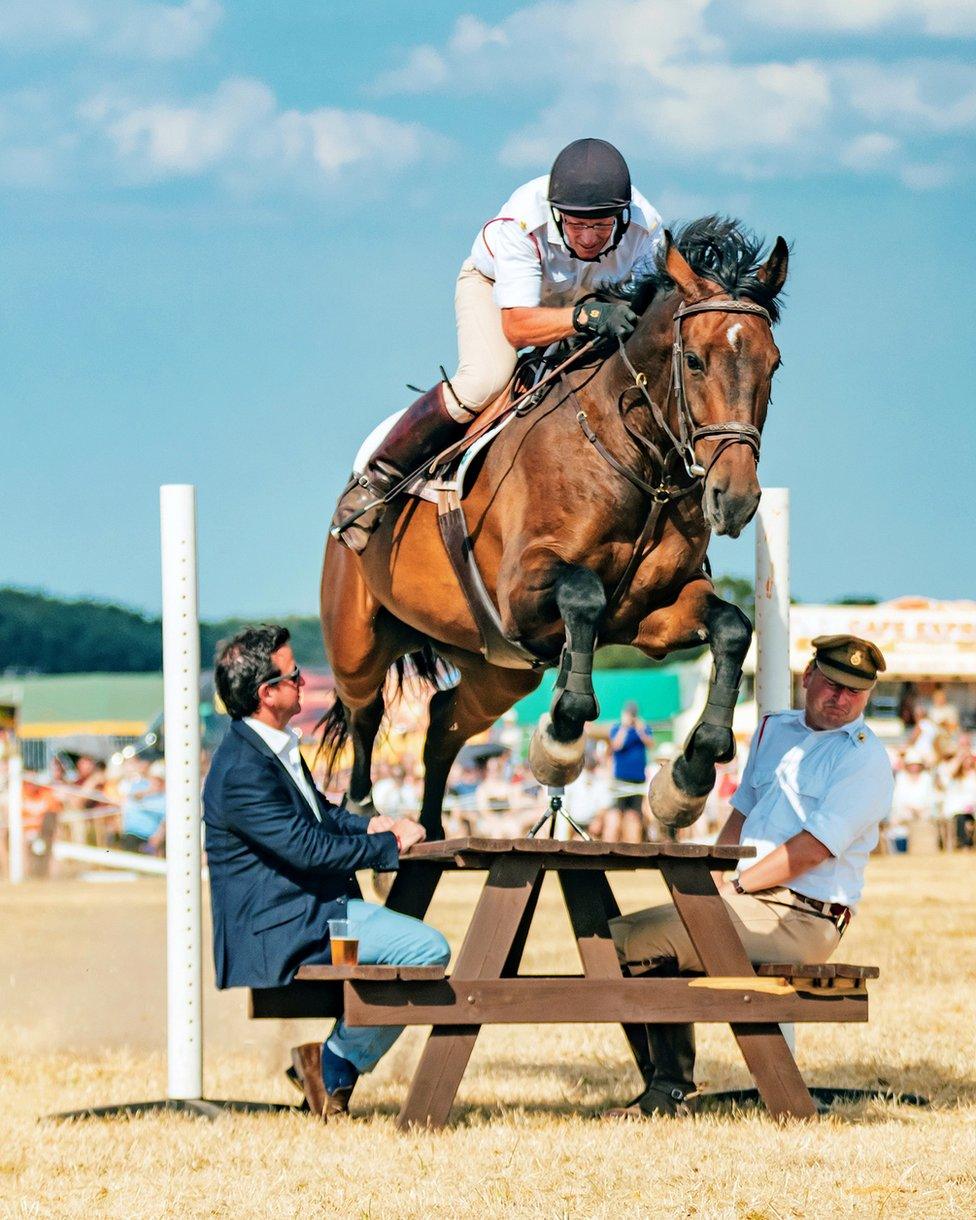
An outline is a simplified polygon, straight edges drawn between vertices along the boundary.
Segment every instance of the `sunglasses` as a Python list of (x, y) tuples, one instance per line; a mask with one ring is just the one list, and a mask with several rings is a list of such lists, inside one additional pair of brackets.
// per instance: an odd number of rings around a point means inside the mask
[(274, 686), (284, 682), (293, 683), (297, 685), (301, 679), (301, 672), (300, 668), (297, 664), (291, 673), (278, 676), (266, 679), (259, 684), (259, 686)]

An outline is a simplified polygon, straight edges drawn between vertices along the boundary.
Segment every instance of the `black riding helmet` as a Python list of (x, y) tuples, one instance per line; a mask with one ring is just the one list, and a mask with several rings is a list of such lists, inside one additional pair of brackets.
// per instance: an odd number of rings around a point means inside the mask
[(583, 261), (595, 261), (614, 250), (622, 239), (630, 223), (631, 181), (629, 170), (623, 157), (615, 147), (606, 141), (594, 138), (584, 138), (569, 144), (557, 156), (550, 172), (548, 198), (555, 223), (564, 241), (563, 220), (564, 215), (589, 217), (596, 219), (613, 216), (617, 221), (611, 243), (593, 259)]

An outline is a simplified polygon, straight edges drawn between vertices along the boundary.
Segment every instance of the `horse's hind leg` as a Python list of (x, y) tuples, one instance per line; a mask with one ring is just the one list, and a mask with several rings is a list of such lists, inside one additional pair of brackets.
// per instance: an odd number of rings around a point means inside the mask
[(549, 712), (533, 734), (529, 756), (531, 769), (539, 782), (551, 786), (561, 786), (574, 780), (582, 770), (584, 758), (583, 732), (586, 722), (593, 720), (600, 713), (592, 682), (593, 657), (596, 644), (598, 626), (606, 606), (606, 599), (601, 580), (586, 567), (569, 567), (557, 577), (554, 590), (556, 603), (565, 626), (566, 640), (561, 654), (559, 671)]
[(505, 669), (491, 665), (472, 655), (456, 662), (461, 674), (461, 680), (457, 687), (436, 692), (430, 700), (428, 729), (423, 754), (425, 772), (424, 795), (420, 818), (429, 839), (443, 839), (442, 806), (449, 772), (461, 748), (467, 740), (491, 727), (516, 701), (532, 691), (539, 683), (541, 676), (537, 671)]
[(381, 724), (385, 709), (384, 696), (382, 686), (371, 701), (360, 708), (347, 710), (347, 720), (353, 748), (353, 757), (347, 803), (349, 810), (371, 818), (379, 813), (372, 800), (371, 766), (374, 743)]

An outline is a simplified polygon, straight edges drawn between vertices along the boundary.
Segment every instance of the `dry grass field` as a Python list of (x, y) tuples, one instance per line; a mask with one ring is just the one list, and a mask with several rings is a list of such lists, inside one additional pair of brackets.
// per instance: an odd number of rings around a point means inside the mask
[[(928, 1109), (875, 1102), (840, 1108), (814, 1122), (777, 1124), (757, 1109), (635, 1124), (601, 1123), (600, 1109), (627, 1096), (637, 1082), (619, 1029), (608, 1027), (500, 1027), (483, 1032), (447, 1131), (401, 1135), (392, 1122), (421, 1043), (422, 1030), (409, 1031), (375, 1073), (356, 1089), (353, 1121), (324, 1126), (304, 1114), (226, 1115), (213, 1124), (173, 1114), (121, 1121), (50, 1124), (38, 1118), (56, 1110), (164, 1094), (164, 885), (152, 880), (106, 886), (67, 880), (0, 890), (0, 1217), (324, 1216), (364, 1217), (702, 1217), (706, 1218), (973, 1217), (976, 1213), (976, 942), (976, 858), (959, 856), (879, 859), (870, 866), (867, 898), (843, 945), (843, 960), (881, 965), (868, 1025), (800, 1027), (798, 1057), (808, 1082), (919, 1091), (932, 1099)], [(205, 1092), (210, 1096), (290, 1102), (297, 1098), (282, 1075), (289, 1045), (322, 1035), (316, 1024), (246, 1021), (243, 993), (217, 993), (207, 981)], [(527, 970), (574, 970), (577, 966), (557, 890), (546, 890), (524, 963)], [(699, 1077), (715, 1090), (750, 1083), (728, 1028), (707, 1026), (700, 1033)], [(479, 879), (451, 876), (440, 892), (430, 916), (458, 945)], [(626, 910), (664, 897), (659, 880), (626, 875), (613, 883)]]

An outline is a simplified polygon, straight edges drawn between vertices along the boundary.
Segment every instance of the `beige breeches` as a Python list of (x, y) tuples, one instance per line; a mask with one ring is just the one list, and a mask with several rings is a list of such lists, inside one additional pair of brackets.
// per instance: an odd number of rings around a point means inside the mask
[[(841, 936), (831, 921), (802, 906), (786, 888), (764, 891), (763, 900), (756, 895), (723, 895), (733, 923), (751, 963), (773, 962), (808, 964), (825, 962), (837, 947)], [(620, 961), (637, 973), (664, 962), (676, 962), (679, 971), (702, 971), (702, 966), (674, 906), (670, 903), (610, 920), (610, 928)]]
[(444, 396), (448, 411), (460, 422), (469, 422), (472, 413), (478, 413), (493, 401), (504, 388), (515, 369), (516, 353), (505, 337), (501, 323), (501, 311), (492, 298), (493, 282), (479, 272), (469, 259), (463, 264), (456, 283), (455, 306), (458, 342), (458, 369), (450, 381), (455, 393), (469, 411), (459, 409), (449, 389)]

